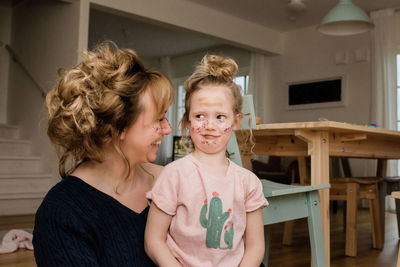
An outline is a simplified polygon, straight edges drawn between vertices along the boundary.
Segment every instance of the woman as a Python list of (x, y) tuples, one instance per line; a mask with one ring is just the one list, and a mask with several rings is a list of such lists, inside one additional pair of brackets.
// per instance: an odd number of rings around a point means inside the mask
[(59, 171), (63, 180), (49, 191), (38, 210), (36, 215), (33, 241), (36, 261), (39, 266), (154, 266), (146, 255), (143, 246), (144, 231), (149, 207), (145, 195), (152, 187), (161, 167), (148, 163), (155, 160), (157, 151), (164, 135), (172, 132), (165, 115), (168, 107), (173, 102), (173, 89), (167, 77), (157, 71), (146, 69), (140, 59), (134, 51), (127, 49), (119, 50), (114, 43), (107, 42), (100, 45), (96, 50), (86, 53), (83, 61), (71, 69), (63, 72), (55, 88), (48, 93), (46, 100), (49, 116), (47, 133), (59, 156)]

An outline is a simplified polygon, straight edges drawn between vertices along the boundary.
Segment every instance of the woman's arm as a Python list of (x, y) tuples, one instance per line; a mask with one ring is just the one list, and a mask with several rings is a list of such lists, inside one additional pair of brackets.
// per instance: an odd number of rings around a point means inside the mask
[(257, 209), (257, 210), (247, 213), (246, 216), (245, 243), (245, 248), (244, 255), (239, 267), (251, 266), (252, 267), (259, 267), (264, 257), (265, 250), (264, 231), (264, 227), (262, 215), (262, 208)]
[(181, 267), (181, 264), (175, 259), (166, 243), (167, 235), (168, 230), (171, 222), (172, 216), (167, 214), (160, 209), (152, 202), (148, 216), (145, 232), (145, 245), (144, 243), (145, 250), (148, 255), (157, 265), (161, 267), (165, 266), (170, 267), (176, 266), (177, 267)]

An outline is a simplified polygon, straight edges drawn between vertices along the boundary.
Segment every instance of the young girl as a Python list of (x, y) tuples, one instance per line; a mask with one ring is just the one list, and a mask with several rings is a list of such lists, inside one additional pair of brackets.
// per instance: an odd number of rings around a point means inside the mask
[(152, 190), (146, 195), (152, 202), (145, 232), (145, 249), (151, 259), (159, 266), (211, 266), (260, 266), (264, 255), (264, 242), (262, 208), (267, 205), (259, 179), (251, 172), (235, 164), (226, 157), (226, 148), (232, 132), (240, 127), (242, 100), (238, 87), (232, 80), (237, 71), (237, 66), (233, 59), (210, 55), (204, 57), (200, 64), (185, 83), (186, 96), (185, 101), (185, 113), (182, 119), (182, 135), (185, 136), (186, 129), (190, 129), (190, 135), (195, 147), (193, 152), (185, 157), (167, 165), (157, 180)]

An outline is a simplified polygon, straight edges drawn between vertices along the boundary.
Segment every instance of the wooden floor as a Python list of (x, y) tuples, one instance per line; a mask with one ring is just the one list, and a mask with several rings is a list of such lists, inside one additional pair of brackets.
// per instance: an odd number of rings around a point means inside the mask
[[(344, 257), (344, 248), (345, 232), (343, 231), (342, 212), (340, 211), (336, 214), (331, 214), (331, 267), (372, 267), (379, 266), (392, 267), (396, 266), (398, 247), (398, 235), (396, 223), (397, 223), (395, 214), (390, 213), (386, 213), (386, 228), (384, 250), (376, 250), (372, 248), (372, 243), (369, 219), (369, 214), (367, 209), (359, 209), (358, 232), (358, 257)], [(273, 225), (271, 229), (271, 252), (269, 266), (291, 267), (310, 266), (310, 249), (307, 225), (306, 220), (297, 220), (294, 235), (294, 243), (291, 247), (281, 245), (283, 224), (279, 224)], [(22, 249), (14, 253), (0, 255), (0, 266), (15, 267), (26, 267), (35, 266), (34, 256), (32, 251)]]
[[(331, 267), (379, 267), (383, 266), (388, 267), (395, 267), (396, 265), (398, 250), (398, 235), (396, 214), (390, 213), (386, 213), (385, 224), (386, 224), (384, 250), (377, 250), (372, 248), (371, 228), (368, 209), (359, 209), (357, 229), (358, 231), (358, 253), (357, 257), (348, 257), (344, 256), (345, 250), (345, 233), (343, 229), (343, 213), (340, 208), (337, 213), (330, 216), (331, 226)], [(306, 218), (296, 221), (294, 229), (294, 237), (292, 246), (283, 246), (281, 242), (282, 238), (283, 224), (276, 224), (271, 227), (271, 250), (269, 266), (292, 267), (309, 267), (311, 254)]]

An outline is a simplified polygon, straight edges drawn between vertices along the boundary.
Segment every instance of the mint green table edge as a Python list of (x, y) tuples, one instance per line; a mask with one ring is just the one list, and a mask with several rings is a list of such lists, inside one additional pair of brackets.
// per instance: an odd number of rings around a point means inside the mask
[(261, 180), (263, 187), (263, 192), (269, 203), (269, 205), (263, 209), (263, 217), (265, 229), (265, 253), (263, 262), (265, 266), (268, 266), (270, 232), (269, 225), (276, 223), (302, 218), (307, 218), (308, 222), (309, 235), (313, 266), (318, 267), (323, 267), (327, 266), (321, 218), (318, 190), (330, 188), (330, 184), (326, 184), (307, 186), (296, 186), (276, 183), (266, 180)]

